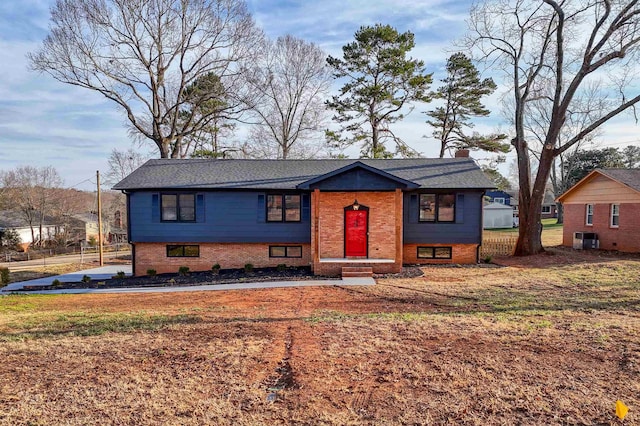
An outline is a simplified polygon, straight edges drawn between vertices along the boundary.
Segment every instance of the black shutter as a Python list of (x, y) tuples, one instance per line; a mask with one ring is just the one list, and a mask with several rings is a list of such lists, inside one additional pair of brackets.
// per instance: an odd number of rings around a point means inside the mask
[(455, 211), (455, 223), (463, 223), (464, 221), (464, 194), (457, 194), (456, 198)]
[(152, 222), (160, 222), (161, 213), (160, 210), (160, 199), (159, 201), (160, 195), (156, 193), (152, 195), (152, 199), (151, 206), (152, 210), (151, 215)]
[(205, 198), (204, 194), (196, 194), (196, 222), (201, 223), (205, 222)]
[(266, 213), (265, 196), (264, 194), (260, 194), (258, 195), (257, 208), (257, 221), (258, 223), (262, 223), (266, 222)]
[(419, 215), (418, 198), (418, 194), (411, 194), (410, 197), (408, 217), (410, 223), (418, 223), (419, 221)]
[(301, 201), (302, 205), (302, 209), (301, 216), (302, 221), (308, 221), (310, 218), (310, 199), (309, 194), (302, 194)]

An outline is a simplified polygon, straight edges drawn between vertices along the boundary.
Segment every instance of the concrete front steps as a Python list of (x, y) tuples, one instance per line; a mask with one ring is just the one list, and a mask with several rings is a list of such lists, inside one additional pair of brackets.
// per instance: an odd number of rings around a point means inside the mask
[(360, 267), (346, 266), (342, 268), (341, 274), (343, 278), (349, 278), (362, 277), (371, 278), (373, 274), (373, 267)]

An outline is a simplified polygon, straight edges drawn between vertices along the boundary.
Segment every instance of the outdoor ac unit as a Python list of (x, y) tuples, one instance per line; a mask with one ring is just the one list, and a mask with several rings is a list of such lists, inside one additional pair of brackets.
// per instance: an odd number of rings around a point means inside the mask
[(599, 249), (599, 242), (598, 237), (596, 233), (588, 232), (575, 232), (573, 240), (573, 249)]

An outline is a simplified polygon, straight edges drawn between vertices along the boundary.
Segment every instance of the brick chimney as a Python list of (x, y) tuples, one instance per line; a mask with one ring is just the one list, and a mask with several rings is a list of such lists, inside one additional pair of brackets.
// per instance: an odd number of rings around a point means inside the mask
[(455, 152), (455, 158), (469, 158), (469, 153), (470, 153), (469, 149), (460, 149)]

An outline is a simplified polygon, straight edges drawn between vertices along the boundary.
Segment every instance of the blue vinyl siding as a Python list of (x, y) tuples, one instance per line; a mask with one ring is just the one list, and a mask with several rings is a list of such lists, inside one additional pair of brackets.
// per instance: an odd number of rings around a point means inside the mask
[(242, 192), (222, 191), (202, 192), (196, 193), (196, 222), (187, 223), (171, 222), (160, 222), (158, 199), (160, 192), (134, 192), (129, 195), (131, 214), (130, 218), (131, 230), (130, 238), (132, 242), (224, 242), (247, 243), (309, 243), (311, 239), (309, 204), (309, 193), (303, 194), (301, 202), (301, 222), (274, 223), (265, 221), (265, 197), (263, 192)]
[(455, 223), (447, 223), (419, 222), (418, 201), (418, 192), (404, 193), (403, 239), (405, 244), (466, 244), (475, 243), (480, 244), (481, 240), (482, 192), (456, 191)]

